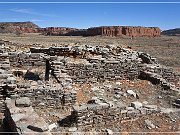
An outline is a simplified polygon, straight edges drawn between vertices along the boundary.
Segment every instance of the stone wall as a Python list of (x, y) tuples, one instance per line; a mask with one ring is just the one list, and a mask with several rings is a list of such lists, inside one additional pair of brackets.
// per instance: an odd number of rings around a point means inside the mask
[(14, 95), (15, 93), (16, 84), (16, 80), (13, 76), (11, 72), (9, 71), (10, 67), (9, 56), (7, 52), (3, 52), (3, 50), (1, 54), (0, 52), (0, 112), (3, 112), (5, 108), (4, 107), (4, 101), (6, 97), (10, 97)]
[(158, 76), (159, 77), (164, 79), (168, 81), (169, 82), (173, 82), (171, 83), (175, 82), (174, 83), (178, 82), (180, 77), (179, 77), (180, 75), (174, 72), (172, 68), (171, 67), (167, 67), (159, 64), (145, 64), (141, 65), (142, 67), (141, 71), (143, 72), (142, 74), (145, 72), (154, 73), (152, 74), (157, 74)]
[(16, 67), (32, 66), (45, 66), (45, 59), (43, 54), (37, 53), (22, 53), (14, 52), (10, 52), (9, 55), (10, 65)]
[[(133, 79), (138, 78), (139, 74), (138, 64), (134, 61), (130, 61), (133, 63), (126, 63), (119, 60), (98, 60), (90, 59), (89, 58), (90, 62), (84, 64), (80, 63), (65, 63), (65, 69), (68, 75), (69, 75), (72, 77), (73, 81), (80, 82), (86, 82), (91, 81), (92, 77), (93, 78), (93, 82), (109, 80), (129, 79)], [(96, 63), (91, 62), (93, 61), (96, 61)]]
[(22, 85), (17, 92), (18, 96), (21, 97), (29, 97), (32, 102), (32, 106), (36, 108), (61, 108), (63, 106), (71, 106), (75, 104), (76, 102), (76, 91), (71, 90), (65, 91), (61, 85), (57, 85), (56, 87), (44, 86), (45, 87), (39, 86), (39, 87), (34, 89), (28, 88), (22, 88)]
[(170, 82), (178, 82), (179, 76), (173, 72), (172, 68), (171, 68), (157, 64), (156, 59), (145, 53), (133, 51), (129, 49), (119, 48), (121, 47), (107, 46), (60, 46), (58, 47), (53, 47), (41, 49), (37, 48), (30, 48), (31, 53), (44, 53), (52, 56), (50, 61), (51, 69), (57, 72), (56, 76), (61, 73), (65, 73), (71, 77), (68, 77), (74, 80), (72, 81), (80, 82), (84, 82), (92, 80), (93, 82), (99, 81), (103, 81), (107, 79), (109, 80), (128, 79), (134, 79), (139, 77), (141, 71), (149, 71), (161, 75), (165, 79)]
[(126, 120), (130, 120), (138, 118), (142, 116), (155, 114), (160, 113), (160, 109), (157, 108), (157, 106), (153, 105), (142, 106), (142, 107), (136, 109), (131, 107), (129, 108), (131, 109), (127, 109), (127, 107), (122, 104), (120, 104), (117, 106), (110, 106), (110, 105), (106, 103), (101, 103), (103, 104), (88, 104), (80, 106), (74, 106), (70, 117), (69, 117), (71, 122), (75, 125), (73, 126), (84, 127), (88, 126), (91, 127), (96, 127), (101, 125), (111, 126), (115, 124), (115, 123), (119, 123)]

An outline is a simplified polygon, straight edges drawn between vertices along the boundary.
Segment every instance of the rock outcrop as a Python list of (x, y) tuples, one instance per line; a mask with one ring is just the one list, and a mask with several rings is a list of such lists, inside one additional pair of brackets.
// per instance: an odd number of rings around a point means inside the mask
[(2, 22), (4, 23), (0, 23), (0, 33), (36, 33), (40, 30), (37, 29), (40, 27), (35, 24), (31, 22)]
[(123, 36), (136, 37), (141, 37), (145, 36), (152, 37), (160, 36), (161, 32), (161, 31), (159, 28), (155, 27), (141, 27), (123, 26), (104, 26), (102, 27), (96, 27), (85, 29), (68, 28), (60, 27), (54, 27), (42, 28), (41, 31), (44, 35), (64, 36), (95, 36), (99, 35), (104, 36), (119, 37), (125, 35)]
[(101, 27), (96, 27), (87, 29), (87, 35), (90, 36), (100, 35), (105, 36), (113, 36), (111, 37), (116, 36), (116, 37), (119, 36), (124, 36), (122, 35), (133, 37), (141, 37), (145, 36), (152, 37), (160, 36), (161, 32), (161, 30), (157, 27), (140, 27), (124, 26), (105, 26)]
[(43, 35), (54, 36), (95, 36), (99, 35), (104, 36), (118, 37), (121, 36), (138, 37), (148, 36), (149, 37), (155, 37), (160, 36), (161, 32), (161, 30), (157, 27), (145, 27), (121, 26), (110, 26), (94, 27), (86, 29), (82, 29), (63, 27), (52, 27), (40, 28), (35, 24), (31, 22), (3, 22), (5, 23), (0, 23), (0, 33), (17, 33), (15, 34), (22, 33), (42, 33)]
[(59, 27), (46, 27), (48, 28), (43, 28), (38, 30), (43, 33), (45, 35), (60, 36), (67, 35), (71, 35), (71, 33), (75, 32), (73, 31), (78, 31), (78, 29), (74, 28)]

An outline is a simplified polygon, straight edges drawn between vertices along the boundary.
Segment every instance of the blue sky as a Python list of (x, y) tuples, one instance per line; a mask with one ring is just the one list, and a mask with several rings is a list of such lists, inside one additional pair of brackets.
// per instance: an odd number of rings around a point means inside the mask
[[(31, 21), (37, 24), (41, 27), (56, 26), (82, 28), (86, 28), (96, 26), (116, 25), (139, 26), (159, 26), (162, 30), (180, 27), (180, 4), (149, 4), (112, 4), (20, 4), (16, 3), (12, 4), (4, 4), (0, 3), (0, 22), (6, 22), (27, 21)], [(24, 0), (4, 0), (5, 3), (6, 1), (13, 2), (17, 1), (21, 2)], [(170, 2), (170, 0), (157, 0), (160, 2)], [(143, 0), (131, 0), (131, 2), (141, 1), (148, 2)], [(73, 2), (78, 1), (76, 0), (69, 0), (69, 2)], [(77, 0), (80, 2), (86, 2), (85, 0)], [(122, 2), (119, 0), (112, 0), (115, 2)], [(109, 0), (99, 0), (99, 2), (103, 1), (105, 2)], [(172, 0), (175, 2), (180, 2), (180, 0)], [(37, 2), (37, 0), (28, 0), (29, 1), (33, 2), (33, 1)], [(45, 1), (49, 1), (47, 0), (38, 0), (40, 2)], [(52, 0), (55, 2), (61, 0)], [(157, 1), (153, 0), (149, 0), (152, 2), (153, 1), (157, 2)], [(88, 0), (91, 1), (97, 1), (97, 0)], [(1, 3), (3, 0), (0, 0)]]

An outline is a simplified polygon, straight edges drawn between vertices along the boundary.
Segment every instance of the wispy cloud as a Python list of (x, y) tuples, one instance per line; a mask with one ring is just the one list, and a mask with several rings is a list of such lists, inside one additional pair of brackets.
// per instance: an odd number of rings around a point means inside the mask
[(56, 15), (50, 14), (46, 14), (37, 12), (31, 9), (24, 9), (16, 8), (12, 8), (14, 9), (10, 9), (10, 11), (20, 13), (27, 14), (40, 16), (53, 17), (58, 17)]

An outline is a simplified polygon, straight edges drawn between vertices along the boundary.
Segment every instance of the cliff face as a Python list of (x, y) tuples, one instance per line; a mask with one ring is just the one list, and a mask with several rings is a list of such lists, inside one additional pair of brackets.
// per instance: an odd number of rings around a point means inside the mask
[(42, 29), (42, 33), (45, 35), (52, 35), (61, 36), (65, 35), (66, 36), (70, 35), (77, 36), (94, 36), (98, 35), (105, 36), (114, 36), (116, 37), (126, 35), (124, 36), (137, 37), (141, 37), (145, 36), (152, 37), (160, 36), (161, 32), (161, 30), (159, 28), (155, 27), (140, 27), (116, 26), (106, 26), (104, 27), (97, 27), (85, 29), (84, 30), (72, 28), (56, 27), (52, 27), (44, 28)]
[(133, 37), (141, 37), (146, 36), (153, 37), (160, 36), (161, 32), (161, 30), (159, 28), (155, 27), (122, 27), (122, 34), (125, 35)]
[(146, 36), (153, 37), (160, 36), (161, 32), (161, 30), (159, 28), (155, 27), (138, 27), (122, 26), (107, 26), (105, 27), (99, 27), (91, 28), (87, 29), (87, 35), (92, 36), (98, 35), (107, 36), (124, 36), (122, 35), (133, 37), (141, 37)]
[(78, 29), (74, 28), (59, 27), (46, 27), (48, 28), (43, 28), (39, 31), (45, 35), (52, 35), (57, 36), (66, 35), (70, 35), (68, 34), (75, 32), (73, 31), (78, 31)]
[(114, 36), (116, 37), (126, 35), (124, 36), (137, 37), (141, 37), (145, 36), (152, 37), (160, 36), (161, 32), (161, 30), (157, 27), (141, 27), (123, 26), (108, 26), (96, 27), (85, 29), (68, 28), (64, 27), (54, 27), (40, 28), (35, 24), (31, 22), (7, 22), (5, 23), (0, 23), (0, 33), (18, 33), (16, 32), (25, 33), (41, 33), (45, 35), (62, 36), (94, 36), (98, 35), (105, 36)]
[(38, 32), (38, 28), (40, 27), (35, 24), (31, 22), (2, 22), (4, 23), (0, 23), (0, 33), (14, 33), (18, 32), (23, 33), (34, 33)]

